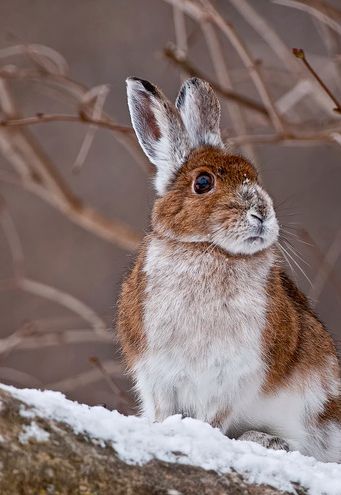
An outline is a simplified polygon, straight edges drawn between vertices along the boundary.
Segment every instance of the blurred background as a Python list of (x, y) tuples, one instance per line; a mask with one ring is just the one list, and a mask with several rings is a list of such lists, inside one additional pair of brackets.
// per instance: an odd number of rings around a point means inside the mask
[[(269, 192), (273, 196), (282, 228), (281, 245), (287, 270), (307, 295), (336, 340), (340, 338), (341, 272), (341, 193), (341, 124), (340, 120), (341, 14), (339, 2), (316, 0), (167, 0), (0, 0), (0, 381), (22, 387), (46, 387), (63, 391), (70, 398), (90, 404), (103, 404), (126, 413), (136, 409), (122, 365), (112, 323), (115, 318), (115, 306), (122, 279), (132, 264), (140, 239), (147, 230), (153, 201), (152, 170), (140, 150), (131, 131), (125, 92), (125, 77), (133, 75), (153, 81), (174, 101), (182, 80), (191, 75), (203, 76), (213, 84), (222, 104), (222, 130), (231, 151), (243, 153), (255, 163)], [(303, 48), (296, 58), (291, 48)]]

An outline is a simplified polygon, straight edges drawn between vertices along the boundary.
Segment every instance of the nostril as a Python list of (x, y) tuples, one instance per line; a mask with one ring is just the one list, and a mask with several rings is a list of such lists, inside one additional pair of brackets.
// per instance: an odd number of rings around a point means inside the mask
[(260, 214), (252, 213), (251, 212), (250, 216), (255, 219), (261, 224), (262, 224), (264, 220), (262, 216)]

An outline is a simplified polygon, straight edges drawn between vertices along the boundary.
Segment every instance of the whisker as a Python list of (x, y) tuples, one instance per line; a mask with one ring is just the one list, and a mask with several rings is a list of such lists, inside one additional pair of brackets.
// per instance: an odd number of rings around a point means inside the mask
[(313, 286), (312, 282), (305, 272), (299, 264), (293, 257), (284, 247), (282, 244), (282, 248), (295, 265), (300, 271), (309, 283), (312, 287)]
[(296, 275), (295, 271), (292, 266), (289, 259), (287, 257), (280, 244), (281, 243), (278, 243), (278, 247), (279, 247), (285, 260), (289, 266), (292, 272)]
[(301, 223), (299, 222), (285, 222), (287, 223), (282, 223), (282, 225), (289, 228), (294, 228), (290, 226), (296, 226), (301, 227)]
[(300, 236), (285, 229), (284, 230), (281, 226), (281, 231), (285, 232), (288, 235), (290, 235), (296, 238), (297, 241), (302, 243), (311, 247), (314, 247), (314, 245), (305, 241), (300, 238)]
[(284, 237), (282, 237), (282, 239), (285, 243), (286, 241), (286, 246), (293, 254), (297, 256), (298, 260), (299, 259), (308, 266), (311, 267), (311, 265), (298, 253), (294, 247), (290, 242), (289, 240)]

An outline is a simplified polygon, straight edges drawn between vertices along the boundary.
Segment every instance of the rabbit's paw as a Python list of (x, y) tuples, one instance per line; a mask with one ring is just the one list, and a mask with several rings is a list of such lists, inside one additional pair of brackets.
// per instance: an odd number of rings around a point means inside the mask
[(282, 450), (289, 451), (289, 446), (286, 441), (279, 437), (270, 435), (266, 433), (251, 430), (246, 432), (239, 437), (238, 436), (238, 440), (247, 441), (251, 441), (259, 444), (264, 447), (276, 450)]

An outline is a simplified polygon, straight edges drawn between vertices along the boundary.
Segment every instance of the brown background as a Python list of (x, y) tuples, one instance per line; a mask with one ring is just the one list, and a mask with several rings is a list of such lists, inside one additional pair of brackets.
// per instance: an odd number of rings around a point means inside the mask
[[(162, 57), (162, 50), (169, 41), (175, 41), (172, 7), (161, 0), (0, 0), (0, 49), (19, 43), (38, 43), (50, 46), (62, 54), (70, 65), (72, 78), (90, 87), (109, 82), (111, 89), (105, 105), (106, 111), (122, 124), (129, 124), (124, 81), (127, 76), (134, 75), (156, 82), (170, 98), (175, 99), (180, 84), (179, 71)], [(84, 230), (41, 200), (18, 187), (0, 182), (0, 187), (23, 244), (27, 272), (30, 277), (66, 291), (85, 302), (104, 318), (110, 328), (117, 296), (122, 278), (132, 261), (134, 255)], [(30, 129), (39, 140), (59, 171), (78, 195), (108, 217), (118, 218), (135, 228), (141, 235), (147, 230), (154, 194), (150, 179), (108, 130), (99, 130), (81, 172), (73, 175), (71, 168), (84, 136), (85, 127), (77, 124), (51, 123), (35, 126)], [(295, 222), (305, 227), (321, 252), (326, 253), (340, 227), (341, 195), (340, 145), (336, 144), (285, 146), (278, 144), (256, 145), (258, 163), (266, 186), (277, 204), (282, 203), (277, 212), (282, 223)], [(18, 348), (8, 355), (0, 356), (0, 380), (20, 386), (45, 386), (92, 369), (88, 356), (96, 356), (103, 361), (112, 359), (114, 345), (108, 343), (82, 343), (25, 350)], [(311, 61), (335, 88), (337, 72), (321, 38), (317, 23), (306, 13), (278, 5), (266, 0), (252, 0), (251, 4), (263, 15), (288, 46), (305, 48)], [(42, 329), (47, 332), (54, 328), (86, 328), (86, 324), (60, 305), (19, 290), (0, 290), (0, 337), (5, 338), (28, 322), (39, 321)], [(261, 60), (273, 97), (278, 98), (292, 86), (281, 62), (227, 0), (214, 3), (218, 10), (234, 24), (255, 58)], [(12, 88), (23, 115), (33, 115), (37, 112), (70, 112), (71, 105), (42, 90), (41, 86), (24, 81), (12, 83)], [(339, 323), (341, 296), (329, 279), (314, 305), (336, 338), (341, 336)], [(110, 407), (117, 406), (111, 390), (103, 377), (85, 386), (77, 385), (67, 394), (72, 398), (92, 404), (105, 403)], [(187, 18), (191, 60), (214, 80), (214, 73), (202, 34), (195, 22)], [(237, 90), (257, 99), (255, 90), (232, 47), (224, 40), (224, 56)], [(301, 265), (313, 282), (320, 266), (316, 250), (296, 241), (293, 236), (292, 241), (301, 255), (311, 266)], [(0, 280), (11, 276), (11, 258), (5, 236), (0, 230)], [(322, 128), (330, 115), (311, 103), (309, 118)], [(223, 127), (232, 133), (232, 127), (225, 106), (223, 110)], [(296, 281), (308, 293), (309, 285), (297, 269)], [(12, 171), (6, 157), (0, 155), (0, 170)], [(341, 276), (341, 262), (337, 261), (332, 272), (339, 280)], [(22, 57), (2, 61), (21, 64)], [(115, 377), (119, 384), (124, 383), (121, 378)]]

